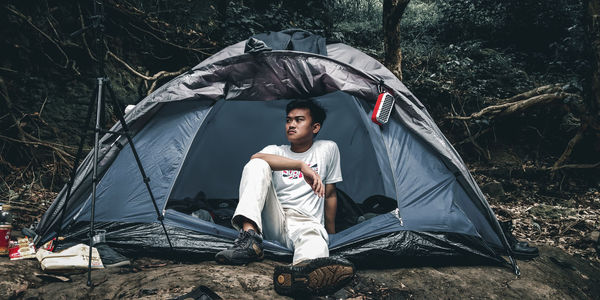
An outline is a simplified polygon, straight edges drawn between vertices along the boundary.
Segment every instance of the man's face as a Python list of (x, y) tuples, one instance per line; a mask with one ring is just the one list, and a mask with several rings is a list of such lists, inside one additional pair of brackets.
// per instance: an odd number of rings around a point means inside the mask
[(286, 135), (289, 142), (295, 144), (300, 144), (309, 143), (312, 141), (314, 134), (318, 133), (320, 129), (320, 124), (318, 123), (313, 124), (312, 118), (310, 112), (309, 108), (299, 108), (295, 109), (292, 109), (288, 114), (286, 118)]

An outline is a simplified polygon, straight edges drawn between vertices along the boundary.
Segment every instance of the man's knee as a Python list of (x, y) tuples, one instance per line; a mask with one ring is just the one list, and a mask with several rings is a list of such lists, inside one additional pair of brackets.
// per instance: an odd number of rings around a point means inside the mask
[(265, 160), (257, 158), (254, 158), (249, 161), (244, 167), (243, 171), (244, 173), (253, 172), (260, 172), (267, 176), (271, 175), (272, 170), (271, 169), (269, 165)]

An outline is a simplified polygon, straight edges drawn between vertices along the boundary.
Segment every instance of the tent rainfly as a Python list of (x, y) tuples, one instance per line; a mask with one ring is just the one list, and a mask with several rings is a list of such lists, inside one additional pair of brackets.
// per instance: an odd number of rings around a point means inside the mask
[[(484, 196), (455, 149), (449, 143), (418, 99), (382, 64), (356, 49), (341, 43), (326, 44), (324, 38), (298, 29), (256, 35), (251, 39), (227, 47), (161, 87), (141, 101), (124, 117), (131, 128), (134, 141), (176, 252), (208, 257), (231, 245), (238, 234), (228, 223), (236, 203), (242, 168), (252, 154), (269, 144), (285, 144), (285, 106), (292, 99), (313, 98), (327, 110), (327, 118), (317, 138), (335, 141), (339, 147), (344, 181), (338, 184), (340, 202), (338, 219), (347, 221), (337, 227), (342, 230), (330, 237), (331, 255), (343, 255), (358, 265), (386, 265), (437, 261), (505, 263), (502, 255), (511, 255), (506, 238)], [(126, 138), (108, 134), (101, 139), (95, 220), (99, 229), (106, 229), (106, 243), (124, 252), (166, 253), (169, 247)], [(70, 198), (65, 208), (66, 187), (61, 191), (36, 228), (38, 245), (55, 237), (60, 228), (66, 243), (86, 240), (90, 217), (93, 156), (89, 153), (77, 171)], [(381, 87), (396, 98), (389, 123), (379, 126), (369, 120)], [(266, 255), (274, 258), (291, 256), (292, 250), (274, 241), (265, 241)], [(110, 130), (120, 130), (119, 123)]]

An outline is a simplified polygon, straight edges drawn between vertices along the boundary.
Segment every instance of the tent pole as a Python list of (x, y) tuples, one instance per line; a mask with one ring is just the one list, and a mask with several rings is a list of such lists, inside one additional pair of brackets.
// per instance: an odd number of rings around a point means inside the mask
[(154, 207), (157, 217), (160, 222), (164, 232), (171, 251), (174, 255), (174, 249), (169, 236), (166, 228), (164, 224), (164, 216), (160, 211), (157, 204), (156, 200), (149, 184), (150, 178), (146, 174), (141, 161), (135, 147), (127, 124), (124, 118), (122, 106), (117, 99), (113, 90), (110, 84), (106, 84), (107, 88), (109, 92), (111, 99), (116, 108), (116, 114), (121, 124), (123, 134), (127, 139), (130, 146), (135, 159), (139, 170), (141, 174), (147, 190)]
[(98, 161), (99, 135), (101, 130), (101, 120), (102, 110), (101, 108), (103, 104), (102, 93), (104, 78), (100, 77), (97, 80), (98, 85), (96, 115), (96, 122), (94, 136), (93, 165), (92, 190), (91, 209), (90, 216), (89, 239), (89, 247), (88, 270), (88, 276), (87, 285), (92, 287), (91, 274), (92, 251), (94, 232), (94, 226), (95, 204), (98, 179), (97, 177), (98, 175), (97, 169)]
[(84, 126), (83, 127), (83, 133), (81, 137), (79, 142), (78, 149), (72, 169), (70, 175), (70, 179), (67, 185), (66, 196), (62, 206), (58, 208), (60, 215), (58, 223), (58, 228), (56, 232), (56, 239), (54, 243), (54, 247), (57, 248), (60, 242), (59, 238), (62, 232), (62, 226), (64, 219), (65, 213), (69, 202), (72, 195), (72, 190), (77, 172), (77, 170), (80, 164), (80, 160), (83, 154), (83, 148), (85, 144), (86, 137), (88, 132), (94, 106), (94, 102), (96, 101), (95, 93), (93, 93), (89, 103)]
[[(91, 208), (90, 213), (89, 242), (88, 274), (87, 285), (92, 286), (91, 272), (94, 231), (95, 204), (98, 181), (98, 166), (100, 142), (100, 133), (121, 136), (125, 135), (130, 146), (154, 207), (172, 253), (174, 253), (174, 249), (164, 223), (164, 216), (161, 214), (149, 184), (150, 179), (145, 172), (138, 154), (136, 150), (127, 124), (124, 118), (123, 111), (123, 107), (117, 99), (108, 79), (105, 75), (104, 67), (106, 50), (104, 43), (104, 23), (105, 17), (104, 4), (103, 0), (92, 0), (93, 15), (89, 17), (91, 25), (87, 26), (70, 35), (73, 37), (79, 35), (89, 29), (93, 29), (96, 52), (98, 59), (98, 64), (96, 82), (96, 120), (94, 132), (93, 167)], [(93, 101), (94, 97), (92, 97), (88, 110), (85, 128), (80, 143), (68, 186), (65, 200), (63, 206), (58, 210), (62, 209), (61, 215), (59, 220), (57, 234), (57, 242), (62, 228), (62, 223), (66, 212), (66, 208), (71, 196), (71, 192), (76, 174), (87, 131), (91, 117)], [(105, 104), (103, 90), (105, 87), (108, 91), (113, 105), (116, 109), (116, 114), (121, 125), (121, 130), (117, 132), (102, 129), (102, 124), (104, 124)]]

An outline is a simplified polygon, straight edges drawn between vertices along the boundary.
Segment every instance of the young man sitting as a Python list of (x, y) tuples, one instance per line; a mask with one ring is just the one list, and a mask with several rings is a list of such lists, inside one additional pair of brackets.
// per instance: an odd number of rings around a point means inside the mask
[(346, 259), (329, 257), (328, 234), (335, 234), (335, 222), (337, 203), (335, 183), (342, 181), (339, 150), (334, 141), (314, 140), (321, 128), (326, 116), (325, 110), (312, 100), (296, 100), (289, 103), (286, 108), (286, 135), (290, 145), (270, 145), (254, 155), (244, 168), (240, 185), (239, 202), (232, 220), (232, 225), (241, 232), (231, 248), (217, 253), (216, 260), (221, 263), (234, 264), (243, 264), (263, 259), (263, 247), (261, 233), (266, 239), (276, 241), (294, 250), (293, 265), (275, 267), (274, 284), (276, 292), (286, 295), (313, 294), (322, 295), (334, 292), (348, 282), (354, 274), (354, 266)]

